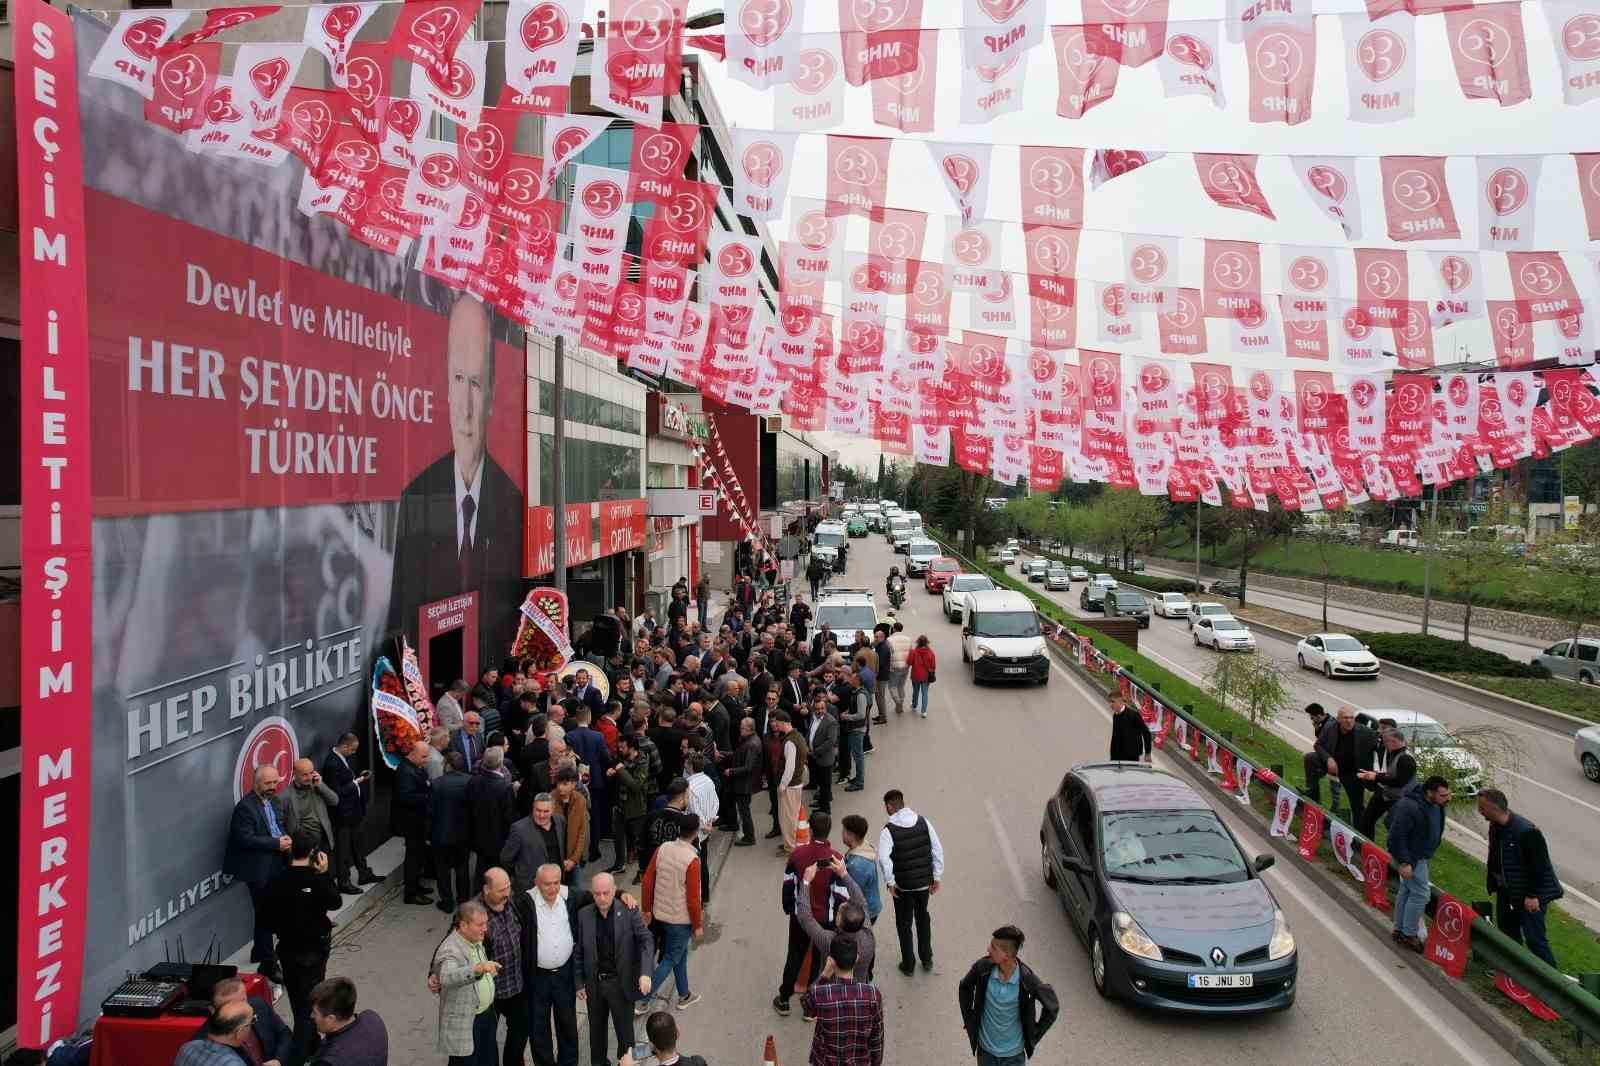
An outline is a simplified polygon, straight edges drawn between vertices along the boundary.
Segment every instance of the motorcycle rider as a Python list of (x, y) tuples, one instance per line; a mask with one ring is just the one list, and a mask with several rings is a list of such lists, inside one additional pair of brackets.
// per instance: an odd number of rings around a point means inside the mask
[(886, 580), (886, 592), (891, 602), (897, 607), (903, 600), (905, 589), (905, 579), (900, 573), (898, 566), (893, 566)]

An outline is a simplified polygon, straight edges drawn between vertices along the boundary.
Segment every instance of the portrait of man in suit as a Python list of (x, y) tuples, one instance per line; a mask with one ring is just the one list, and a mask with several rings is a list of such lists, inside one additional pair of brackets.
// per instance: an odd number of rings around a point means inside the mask
[(466, 650), (481, 663), (498, 662), (505, 654), (513, 636), (522, 581), (523, 492), (488, 451), (488, 429), (493, 410), (496, 368), (490, 311), (477, 299), (461, 294), (449, 311), (445, 367), (452, 448), (411, 481), (400, 498), (388, 629), (403, 632), (417, 644), (420, 607), (468, 591), (478, 591), (478, 648)]

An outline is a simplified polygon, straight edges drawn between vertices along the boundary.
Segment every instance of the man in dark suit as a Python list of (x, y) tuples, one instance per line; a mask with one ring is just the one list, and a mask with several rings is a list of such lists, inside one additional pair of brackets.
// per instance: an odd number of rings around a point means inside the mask
[(497, 747), (486, 752), (477, 772), (472, 775), (467, 790), (467, 808), (470, 819), (470, 842), (474, 857), (476, 881), (481, 884), (487, 870), (500, 864), (501, 850), (510, 834), (511, 827), (517, 820), (516, 789), (509, 769), (504, 765), (505, 749)]
[(469, 791), (474, 778), (465, 773), (463, 759), (458, 751), (446, 751), (445, 756), (445, 773), (431, 782), (428, 800), (429, 835), (439, 896), (435, 907), (446, 913), (452, 913), (457, 901), (470, 898), (472, 881), (469, 876), (468, 857), (475, 827), (469, 809)]
[(390, 830), (405, 841), (404, 870), (404, 903), (420, 905), (432, 902), (432, 896), (423, 889), (422, 880), (430, 785), (425, 767), (432, 749), (427, 742), (418, 740), (397, 768), (390, 801)]
[(566, 823), (564, 818), (554, 813), (554, 800), (547, 794), (542, 793), (535, 797), (530, 816), (514, 823), (501, 852), (501, 865), (511, 875), (514, 891), (520, 898), (534, 887), (536, 873), (540, 866), (547, 864), (560, 865), (565, 855)]
[(524, 493), (486, 451), (495, 384), (495, 357), (489, 310), (477, 299), (461, 295), (450, 310), (447, 335), (446, 380), (452, 450), (432, 463), (408, 485), (400, 497), (388, 629), (405, 633), (416, 646), (419, 633), (419, 610), (425, 605), (468, 591), (478, 591), (479, 645), (466, 651), (482, 667), (500, 662), (514, 635), (522, 583)]
[[(251, 1034), (259, 1050), (260, 1062), (288, 1063), (291, 1051), (292, 1031), (276, 1012), (268, 1000), (248, 996), (244, 980), (236, 976), (221, 979), (213, 986), (210, 999), (213, 1016), (228, 1003), (247, 1003), (256, 1017), (250, 1028)], [(206, 1040), (208, 1021), (201, 1021), (191, 1040)]]
[(463, 727), (451, 734), (446, 750), (462, 753), (465, 770), (469, 773), (475, 772), (485, 750), (485, 737), (482, 730), (482, 715), (475, 710), (465, 713)]
[(596, 717), (603, 712), (605, 700), (598, 687), (592, 684), (592, 678), (589, 670), (580, 668), (575, 672), (571, 692), (571, 696), (590, 708), (591, 714)]
[(826, 697), (820, 691), (813, 699), (809, 714), (803, 720), (802, 728), (809, 750), (811, 777), (816, 789), (813, 804), (813, 811), (831, 813), (833, 771), (837, 755), (839, 734), (838, 721), (830, 711)]
[[(578, 997), (586, 999), (589, 1022), (591, 1063), (611, 1063), (632, 1049), (634, 1041), (634, 1002), (637, 997), (648, 996), (652, 990), (650, 974), (643, 969), (654, 961), (654, 942), (639, 911), (617, 904), (615, 881), (610, 873), (595, 874), (591, 887), (593, 903), (579, 910), (575, 952)], [(607, 1055), (607, 1017), (616, 1034), (617, 1052)]]
[(791, 660), (788, 664), (788, 676), (779, 688), (779, 707), (794, 716), (801, 714), (807, 702), (807, 684), (803, 676), (803, 664), (797, 660)]
[(259, 973), (281, 984), (281, 974), (274, 947), (272, 931), (263, 908), (270, 882), (286, 869), (291, 842), (286, 809), (277, 794), (281, 779), (278, 771), (269, 764), (255, 768), (252, 791), (237, 802), (232, 813), (222, 873), (245, 883), (249, 891), (254, 912), (254, 939), (250, 961), (257, 963)]
[[(329, 811), (333, 822), (334, 868), (338, 886), (343, 894), (361, 894), (357, 886), (375, 883), (380, 880), (370, 868), (359, 850), (358, 838), (367, 803), (365, 788), (371, 777), (370, 771), (355, 772), (353, 762), (360, 745), (359, 737), (354, 733), (346, 733), (341, 737), (325, 759), (321, 770), (323, 781), (338, 795), (338, 804)], [(359, 875), (359, 881), (351, 881), (352, 869)]]
[(1314, 750), (1316, 755), (1323, 760), (1327, 776), (1337, 779), (1343, 786), (1349, 801), (1352, 823), (1361, 824), (1364, 816), (1364, 799), (1368, 784), (1358, 776), (1360, 771), (1372, 769), (1378, 744), (1377, 734), (1370, 728), (1357, 722), (1353, 708), (1343, 706), (1338, 709), (1334, 720), (1326, 723), (1318, 736)]

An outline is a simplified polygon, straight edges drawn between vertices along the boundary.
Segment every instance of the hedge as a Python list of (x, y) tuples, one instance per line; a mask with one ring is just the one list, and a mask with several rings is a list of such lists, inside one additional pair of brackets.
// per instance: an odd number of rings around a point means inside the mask
[(1513, 659), (1499, 653), (1471, 645), (1461, 641), (1417, 633), (1361, 632), (1353, 635), (1367, 645), (1377, 657), (1417, 669), (1435, 673), (1460, 674), (1513, 678), (1549, 678), (1551, 673), (1543, 667)]

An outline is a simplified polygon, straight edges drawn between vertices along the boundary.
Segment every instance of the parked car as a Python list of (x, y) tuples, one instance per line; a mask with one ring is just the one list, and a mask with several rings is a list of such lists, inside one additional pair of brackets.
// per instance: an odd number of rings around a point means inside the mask
[(1108, 617), (1125, 617), (1135, 619), (1141, 628), (1148, 628), (1150, 624), (1150, 614), (1149, 605), (1143, 594), (1131, 589), (1119, 588), (1108, 592), (1104, 598), (1104, 611)]
[(1326, 678), (1345, 676), (1377, 677), (1380, 669), (1379, 661), (1366, 645), (1350, 635), (1338, 633), (1310, 634), (1297, 643), (1297, 663), (1303, 669), (1320, 670)]
[(1016, 552), (1010, 548), (1001, 548), (995, 557), (997, 564), (1003, 567), (1009, 565), (1015, 561), (1016, 557)]
[(1145, 564), (1142, 560), (1135, 558), (1129, 562), (1127, 569), (1131, 572), (1143, 572), (1145, 569)]
[(939, 556), (929, 560), (925, 572), (925, 589), (929, 594), (940, 593), (946, 584), (960, 569), (959, 561), (952, 557)]
[(1045, 580), (1046, 589), (1050, 591), (1070, 590), (1070, 579), (1068, 571), (1064, 568), (1059, 566), (1051, 566), (1047, 572)]
[(1383, 549), (1417, 551), (1421, 546), (1421, 541), (1417, 531), (1408, 529), (1391, 529), (1386, 532), (1379, 542), (1379, 547)]
[(1155, 614), (1168, 618), (1188, 617), (1191, 605), (1187, 596), (1183, 593), (1171, 592), (1159, 593), (1153, 602), (1153, 610)]
[(1084, 581), (1089, 579), (1088, 571), (1084, 567), (1075, 565), (1069, 568), (1069, 576), (1072, 581)]
[(1232, 833), (1192, 785), (1158, 769), (1134, 763), (1090, 763), (1073, 767), (1046, 803), (1040, 834), (1044, 882), (1059, 895), (1073, 928), (1086, 947), (1089, 977), (1099, 995), (1127, 1001), (1131, 1006), (1186, 1013), (1241, 1014), (1283, 1010), (1293, 1005), (1297, 984), (1298, 948), (1285, 916), (1260, 873), (1274, 864), (1270, 853), (1249, 860)]
[(1028, 597), (1018, 591), (998, 589), (967, 593), (963, 623), (962, 660), (973, 664), (973, 683), (988, 680), (1030, 681), (1046, 686), (1050, 675), (1050, 658), (1037, 613)]
[(1045, 580), (1049, 567), (1048, 561), (1043, 559), (1035, 558), (1027, 561), (1023, 564), (1022, 571), (1030, 582), (1041, 583)]
[(1553, 675), (1587, 684), (1593, 684), (1600, 680), (1600, 639), (1580, 638), (1556, 642), (1532, 659), (1533, 664), (1543, 666)]
[(942, 593), (943, 603), (943, 612), (948, 620), (959, 623), (963, 618), (966, 593), (995, 589), (995, 584), (986, 574), (958, 573), (947, 582)]
[(1089, 582), (1080, 592), (1080, 610), (1105, 612), (1105, 601), (1110, 592), (1108, 587), (1097, 582)]
[(1210, 647), (1214, 650), (1240, 650), (1253, 651), (1256, 645), (1253, 635), (1243, 623), (1229, 615), (1208, 615), (1197, 620), (1193, 628), (1193, 640), (1196, 645)]
[(1585, 775), (1591, 782), (1600, 783), (1600, 726), (1588, 726), (1578, 730), (1575, 736), (1575, 752)]
[(1244, 589), (1236, 579), (1224, 579), (1213, 582), (1209, 590), (1212, 594), (1238, 599)]
[(1452, 790), (1467, 795), (1475, 794), (1482, 785), (1484, 772), (1481, 761), (1458, 740), (1444, 724), (1423, 713), (1405, 709), (1370, 709), (1356, 713), (1357, 721), (1376, 730), (1378, 721), (1387, 718), (1394, 719), (1397, 729), (1404, 735), (1421, 774), (1429, 759), (1437, 757), (1449, 766)]
[(1103, 573), (1094, 574), (1093, 583), (1109, 588), (1116, 588), (1118, 584), (1117, 580), (1109, 573)]
[(1207, 616), (1215, 617), (1229, 615), (1230, 611), (1228, 607), (1219, 603), (1211, 602), (1193, 603), (1188, 616), (1189, 622), (1189, 630), (1193, 630), (1198, 619)]

